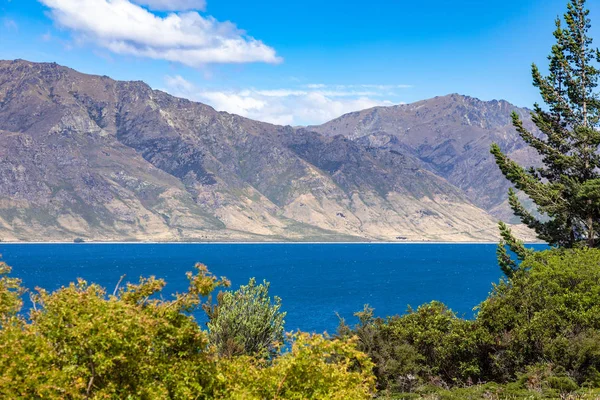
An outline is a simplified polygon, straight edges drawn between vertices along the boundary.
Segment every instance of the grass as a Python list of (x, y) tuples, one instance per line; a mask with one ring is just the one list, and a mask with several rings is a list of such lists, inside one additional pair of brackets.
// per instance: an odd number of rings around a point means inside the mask
[(481, 399), (494, 400), (529, 399), (533, 400), (542, 399), (573, 400), (595, 400), (600, 399), (600, 389), (581, 389), (577, 391), (568, 393), (561, 393), (552, 389), (535, 390), (522, 388), (518, 383), (512, 383), (501, 385), (492, 383), (488, 383), (462, 388), (444, 389), (439, 387), (430, 385), (424, 386), (411, 393), (403, 393), (390, 395), (380, 394), (379, 399), (384, 400), (460, 400)]

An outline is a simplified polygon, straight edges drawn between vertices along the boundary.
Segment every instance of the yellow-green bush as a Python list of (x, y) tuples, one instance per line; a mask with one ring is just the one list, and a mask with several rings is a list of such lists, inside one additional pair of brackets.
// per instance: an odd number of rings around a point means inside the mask
[(372, 396), (374, 383), (370, 362), (351, 341), (329, 340), (319, 336), (296, 335), (290, 352), (275, 353), (269, 360), (245, 356), (220, 359), (215, 347), (209, 344), (207, 331), (202, 330), (190, 314), (201, 306), (201, 299), (220, 286), (226, 286), (228, 281), (214, 277), (202, 264), (197, 266), (197, 274), (187, 274), (190, 282), (188, 291), (177, 295), (171, 300), (161, 300), (158, 295), (166, 283), (153, 278), (142, 279), (138, 285), (128, 284), (114, 295), (109, 295), (99, 286), (80, 281), (51, 293), (41, 290), (34, 296), (35, 307), (28, 320), (18, 316), (22, 291), (19, 281), (7, 276), (11, 269), (1, 264), (0, 272), (0, 399), (193, 399), (234, 398), (326, 399), (367, 399)]
[(299, 333), (292, 336), (292, 349), (271, 362), (248, 356), (229, 358), (219, 363), (219, 367), (226, 383), (220, 398), (257, 400), (264, 399), (330, 399), (349, 400), (370, 398), (374, 392), (375, 378), (371, 373), (372, 363), (365, 354), (357, 350), (353, 340), (348, 341), (336, 339), (332, 340), (321, 335), (313, 335)]

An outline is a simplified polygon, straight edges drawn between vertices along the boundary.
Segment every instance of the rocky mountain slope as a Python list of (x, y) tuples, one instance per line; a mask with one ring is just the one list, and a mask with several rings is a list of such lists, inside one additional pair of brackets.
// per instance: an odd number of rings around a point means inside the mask
[[(365, 119), (358, 114), (350, 119), (365, 128), (352, 135), (332, 125), (316, 128), (328, 135), (253, 121), (154, 90), (142, 82), (118, 82), (106, 77), (86, 75), (55, 64), (39, 64), (18, 60), (0, 62), (0, 239), (37, 241), (85, 239), (92, 240), (442, 240), (447, 241), (496, 240), (495, 219), (474, 203), (475, 180), (468, 186), (453, 178), (453, 169), (441, 150), (460, 151), (449, 132), (430, 136), (428, 147), (400, 143), (395, 133), (383, 133), (383, 128), (367, 134)], [(433, 125), (436, 114), (422, 116)], [(477, 162), (455, 156), (462, 164)], [(448, 144), (433, 141), (444, 136)], [(402, 123), (396, 132), (408, 129)], [(332, 133), (347, 133), (346, 138)], [(475, 148), (477, 142), (465, 141)]]
[(325, 124), (310, 129), (331, 137), (342, 135), (363, 145), (383, 150), (394, 150), (407, 153), (419, 159), (431, 171), (461, 189), (473, 203), (499, 218), (507, 220), (513, 217), (507, 203), (507, 191), (510, 184), (501, 174), (489, 152), (491, 143), (496, 142), (512, 158), (525, 165), (531, 166), (537, 163), (536, 153), (528, 148), (516, 133), (512, 125), (511, 112), (517, 112), (525, 122), (527, 127), (535, 133), (535, 128), (530, 119), (530, 110), (516, 107), (505, 101), (483, 101), (470, 97), (454, 94), (410, 104), (387, 107), (379, 107), (348, 114)]

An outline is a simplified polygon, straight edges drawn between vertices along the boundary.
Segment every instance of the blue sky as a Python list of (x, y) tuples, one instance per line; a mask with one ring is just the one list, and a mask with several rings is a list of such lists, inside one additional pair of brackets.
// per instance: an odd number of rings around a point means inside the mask
[[(544, 67), (553, 39), (554, 19), (565, 10), (567, 0), (429, 0), (413, 1), (397, 0), (347, 1), (329, 0), (282, 1), (202, 0), (0, 0), (0, 58), (56, 62), (87, 73), (106, 75), (122, 80), (143, 80), (154, 88), (207, 103), (219, 109), (270, 122), (295, 125), (321, 123), (347, 112), (377, 105), (405, 103), (455, 92), (488, 100), (502, 98), (521, 106), (530, 106), (540, 98), (531, 84), (529, 70), (532, 61)], [(600, 27), (600, 3), (588, 0), (594, 22)]]

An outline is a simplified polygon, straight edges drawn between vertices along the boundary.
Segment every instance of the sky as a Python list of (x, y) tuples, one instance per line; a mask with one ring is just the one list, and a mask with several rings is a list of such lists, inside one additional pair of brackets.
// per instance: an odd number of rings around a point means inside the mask
[[(86, 73), (106, 75), (119, 80), (142, 80), (154, 88), (211, 105), (217, 109), (276, 124), (303, 125), (320, 124), (346, 113), (380, 105), (402, 104), (457, 92), (485, 100), (504, 99), (516, 105), (530, 107), (541, 99), (531, 83), (530, 68), (532, 61), (544, 68), (553, 42), (554, 19), (565, 12), (567, 0), (373, 0), (369, 1), (347, 0), (259, 0), (251, 2), (247, 0), (0, 0), (0, 59), (24, 59), (37, 62), (55, 62)], [(600, 28), (600, 0), (588, 0), (592, 20)]]

